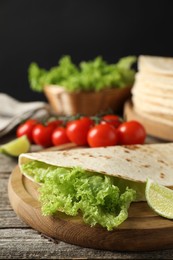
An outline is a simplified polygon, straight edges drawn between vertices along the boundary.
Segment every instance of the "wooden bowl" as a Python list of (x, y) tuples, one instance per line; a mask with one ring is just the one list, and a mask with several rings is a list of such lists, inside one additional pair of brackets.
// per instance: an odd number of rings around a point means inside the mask
[(104, 90), (96, 92), (70, 92), (66, 91), (63, 87), (55, 85), (49, 85), (44, 87), (44, 92), (47, 99), (55, 113), (62, 115), (73, 115), (77, 114), (90, 115), (94, 115), (106, 111), (111, 110), (114, 112), (120, 112), (123, 107), (125, 101), (130, 97), (131, 93), (131, 87), (125, 87), (121, 89), (117, 88), (104, 89)]

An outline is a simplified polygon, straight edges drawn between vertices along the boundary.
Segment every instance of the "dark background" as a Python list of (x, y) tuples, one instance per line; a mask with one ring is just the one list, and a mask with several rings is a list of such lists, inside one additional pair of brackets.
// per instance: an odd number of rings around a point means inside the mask
[(173, 2), (170, 0), (158, 1), (154, 0), (150, 1), (128, 0), (115, 1), (109, 0), (46, 0), (0, 0), (0, 92), (5, 92), (22, 101), (41, 100), (45, 99), (43, 94), (33, 92), (29, 87), (27, 72), (29, 64), (34, 60), (42, 67), (48, 69), (52, 66), (55, 66), (62, 55), (69, 54), (75, 63), (85, 60), (92, 59), (99, 55), (109, 62), (115, 62), (120, 58), (127, 55), (138, 55), (142, 54), (166, 56), (173, 56)]

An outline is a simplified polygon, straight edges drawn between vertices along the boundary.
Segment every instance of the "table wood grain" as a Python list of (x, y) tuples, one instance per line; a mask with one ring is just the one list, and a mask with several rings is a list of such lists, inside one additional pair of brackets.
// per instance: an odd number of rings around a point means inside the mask
[(81, 247), (68, 244), (61, 241), (56, 241), (39, 233), (28, 226), (21, 220), (17, 217), (15, 213), (11, 207), (8, 197), (8, 191), (7, 189), (9, 177), (13, 168), (17, 165), (17, 160), (0, 154), (0, 259), (173, 259), (173, 250), (167, 250), (147, 252), (124, 252), (97, 250), (86, 248)]

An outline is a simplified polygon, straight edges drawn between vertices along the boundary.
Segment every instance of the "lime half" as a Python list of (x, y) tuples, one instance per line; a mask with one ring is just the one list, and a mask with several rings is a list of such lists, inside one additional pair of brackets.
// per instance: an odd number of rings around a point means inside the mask
[(2, 145), (1, 147), (0, 145), (0, 152), (3, 153), (7, 154), (11, 156), (16, 156), (16, 157), (20, 155), (21, 153), (25, 153), (29, 151), (30, 149), (30, 143), (26, 136), (24, 134), (24, 136), (17, 138), (7, 143)]
[(170, 189), (157, 183), (150, 179), (148, 179), (146, 184), (146, 188), (145, 193), (148, 204), (157, 214), (161, 216), (169, 219), (173, 219), (173, 190)]

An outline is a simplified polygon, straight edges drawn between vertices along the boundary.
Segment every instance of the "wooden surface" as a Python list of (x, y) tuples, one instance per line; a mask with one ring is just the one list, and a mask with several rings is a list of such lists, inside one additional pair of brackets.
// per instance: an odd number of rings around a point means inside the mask
[(132, 101), (127, 101), (124, 107), (124, 116), (127, 121), (132, 120), (136, 120), (142, 123), (144, 126), (147, 132), (147, 134), (157, 138), (160, 138), (166, 141), (173, 141), (173, 127), (171, 126), (169, 126), (162, 122), (157, 122), (147, 118), (138, 114), (133, 110), (133, 106), (131, 102)]
[(173, 221), (160, 217), (151, 210), (145, 202), (132, 203), (132, 204), (129, 210), (129, 218), (118, 228), (111, 232), (108, 232), (105, 228), (97, 227), (92, 228), (88, 225), (85, 224), (80, 216), (72, 217), (59, 212), (56, 217), (43, 217), (41, 211), (41, 206), (38, 200), (38, 191), (37, 191), (40, 186), (24, 177), (17, 166), (13, 171), (11, 176), (10, 176), (8, 188), (9, 198), (12, 206), (18, 216), (26, 223), (38, 231), (50, 237), (67, 242), (71, 244), (75, 244), (84, 247), (88, 247), (96, 249), (128, 251), (136, 251), (153, 250), (173, 248)]
[(44, 236), (39, 232), (33, 229), (22, 221), (16, 214), (13, 210), (10, 204), (8, 197), (8, 193), (7, 188), (9, 179), (11, 172), (17, 164), (17, 160), (0, 154), (0, 259), (173, 259), (173, 249), (167, 250), (160, 250), (148, 252), (126, 252), (98, 250), (72, 245), (61, 241), (54, 241), (54, 240)]

